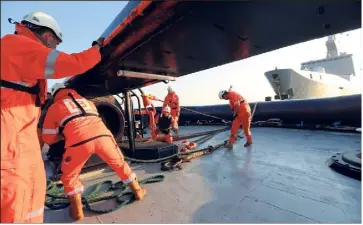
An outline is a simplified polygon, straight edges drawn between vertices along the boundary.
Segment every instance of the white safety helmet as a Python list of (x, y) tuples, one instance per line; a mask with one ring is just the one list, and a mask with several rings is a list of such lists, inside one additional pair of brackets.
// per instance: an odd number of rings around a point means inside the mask
[(168, 86), (167, 91), (169, 92), (173, 92), (174, 91), (172, 87), (170, 86)]
[(228, 92), (225, 90), (223, 90), (219, 92), (219, 98), (222, 99), (223, 99), (223, 95)]
[(62, 83), (57, 83), (55, 84), (54, 84), (51, 90), (52, 97), (53, 96), (54, 96), (55, 93), (60, 89), (65, 88), (65, 85)]
[(54, 33), (58, 38), (61, 42), (63, 41), (62, 34), (61, 30), (58, 24), (54, 18), (49, 15), (42, 12), (33, 12), (24, 16), (23, 20), (35, 25), (44, 27), (48, 28), (54, 32)]
[(169, 106), (165, 106), (163, 109), (163, 112), (167, 112), (170, 113), (171, 112), (171, 108)]

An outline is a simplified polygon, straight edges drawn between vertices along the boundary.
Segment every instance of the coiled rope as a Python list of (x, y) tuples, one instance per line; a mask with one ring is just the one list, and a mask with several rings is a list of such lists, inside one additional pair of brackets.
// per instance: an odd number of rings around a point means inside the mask
[[(82, 195), (82, 202), (87, 210), (93, 213), (99, 214), (103, 214), (112, 212), (124, 206), (132, 203), (135, 201), (135, 197), (133, 193), (129, 191), (129, 187), (121, 182), (121, 181), (114, 183), (110, 180), (106, 180), (95, 185), (94, 189), (90, 193)], [(48, 182), (46, 195), (45, 206), (53, 210), (57, 210), (67, 208), (70, 204), (67, 198), (63, 193), (63, 185), (53, 182)], [(115, 199), (117, 206), (107, 209), (97, 209), (93, 208), (91, 204), (94, 203), (108, 200)], [(139, 181), (140, 185), (150, 184), (151, 183), (162, 182), (166, 176), (163, 175), (156, 175)]]

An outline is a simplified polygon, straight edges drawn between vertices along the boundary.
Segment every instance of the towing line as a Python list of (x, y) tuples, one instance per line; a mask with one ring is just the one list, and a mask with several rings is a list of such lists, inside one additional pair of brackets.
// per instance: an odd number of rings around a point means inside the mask
[[(193, 112), (197, 114), (203, 115), (207, 117), (213, 118), (221, 120), (224, 124), (232, 123), (232, 121), (227, 119), (223, 119), (223, 118), (210, 115), (196, 111), (182, 106), (180, 106), (180, 108)], [(253, 118), (259, 102), (256, 102), (252, 111), (251, 118), (251, 122)], [(163, 100), (157, 99), (156, 101), (164, 102)]]
[[(209, 117), (214, 118), (220, 120), (224, 123), (230, 123), (233, 121), (228, 120), (218, 117), (210, 115), (196, 111), (182, 106), (180, 106), (180, 108), (193, 112), (197, 114), (203, 115)], [(159, 101), (164, 103), (164, 101), (159, 99), (158, 99), (154, 101)]]
[[(165, 157), (156, 159), (148, 160), (144, 160), (140, 159), (132, 158), (125, 156), (124, 157), (126, 160), (137, 163), (157, 163), (172, 159), (173, 158), (181, 156), (184, 156), (199, 152), (205, 151), (207, 150), (214, 149), (214, 146), (211, 146), (211, 145), (206, 148), (191, 151), (187, 152), (182, 152), (176, 153), (172, 155)], [(230, 128), (228, 127), (226, 127), (221, 129), (215, 130), (216, 131), (204, 135), (208, 135), (194, 142), (201, 144), (208, 140), (217, 134), (227, 130)], [(188, 138), (192, 138), (194, 137), (190, 137)], [(222, 145), (225, 143), (224, 141)]]
[[(212, 145), (210, 145), (206, 148), (201, 149), (193, 151), (189, 151), (187, 155), (176, 156), (176, 157), (165, 162), (161, 162), (161, 170), (166, 171), (177, 169), (179, 169), (180, 170), (184, 168), (180, 165), (185, 162), (191, 162), (190, 160), (194, 158), (201, 157), (199, 156), (210, 154), (212, 153), (223, 146), (228, 142), (226, 141), (223, 142), (218, 144)], [(206, 137), (204, 137), (202, 141), (203, 143), (210, 139), (214, 136), (218, 134), (220, 132), (213, 134), (209, 135)], [(244, 137), (240, 135), (238, 135), (237, 139), (240, 139)]]

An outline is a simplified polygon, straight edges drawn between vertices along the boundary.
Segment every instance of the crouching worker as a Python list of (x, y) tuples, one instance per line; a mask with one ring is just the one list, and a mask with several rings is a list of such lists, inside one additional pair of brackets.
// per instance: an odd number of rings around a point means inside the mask
[(229, 90), (230, 91), (223, 90), (219, 92), (219, 99), (229, 100), (230, 107), (233, 112), (233, 120), (232, 124), (231, 133), (228, 142), (225, 147), (228, 149), (233, 149), (233, 144), (237, 141), (239, 127), (242, 125), (244, 133), (246, 137), (247, 141), (243, 147), (249, 147), (252, 143), (252, 135), (250, 130), (251, 116), (251, 109), (248, 103), (241, 95), (236, 92)]
[[(162, 108), (162, 113), (156, 116), (155, 119), (156, 127), (152, 134), (153, 139), (157, 140), (158, 141), (164, 141), (168, 143), (172, 143), (173, 141), (172, 130), (177, 126), (173, 116), (172, 118), (170, 113), (172, 109), (168, 106)], [(157, 135), (162, 134), (164, 135), (161, 137)]]
[(124, 160), (124, 158), (114, 139), (112, 134), (107, 128), (100, 117), (94, 104), (81, 96), (74, 90), (65, 88), (63, 84), (55, 84), (51, 91), (55, 102), (49, 108), (45, 117), (42, 132), (42, 138), (44, 142), (50, 145), (59, 141), (65, 138), (65, 152), (62, 158), (61, 169), (62, 171), (61, 180), (64, 186), (64, 194), (68, 197), (70, 204), (70, 216), (75, 220), (79, 220), (83, 218), (83, 207), (81, 199), (81, 194), (84, 188), (79, 179), (79, 176), (82, 168), (91, 155), (95, 153), (107, 163), (116, 173), (120, 178), (124, 184), (128, 184), (134, 194), (137, 200), (142, 200), (147, 192), (139, 184), (135, 175), (129, 166)]
[[(171, 110), (169, 106), (167, 106), (162, 109), (162, 114), (156, 116), (155, 119), (155, 124), (157, 125), (150, 125), (150, 127), (154, 127), (154, 129), (152, 129), (152, 138), (155, 140), (159, 141), (163, 141), (171, 144), (173, 142), (172, 129), (175, 129), (175, 125), (176, 123), (174, 119), (170, 114)], [(163, 133), (163, 136), (158, 136)], [(156, 112), (154, 111), (149, 111), (152, 112)]]

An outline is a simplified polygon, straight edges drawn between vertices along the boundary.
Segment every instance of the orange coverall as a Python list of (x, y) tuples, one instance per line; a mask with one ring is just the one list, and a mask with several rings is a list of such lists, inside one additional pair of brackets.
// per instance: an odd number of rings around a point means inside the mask
[[(164, 141), (168, 143), (172, 143), (173, 141), (173, 137), (171, 133), (172, 132), (168, 132), (162, 130), (170, 127), (174, 127), (176, 123), (172, 116), (169, 115), (167, 118), (163, 118), (166, 116), (162, 115), (159, 115), (155, 116), (156, 112), (156, 111), (155, 107), (151, 104), (151, 108), (146, 109), (149, 116), (149, 127), (151, 131), (151, 135), (154, 140), (160, 141)], [(163, 127), (165, 121), (165, 126), (165, 128), (160, 129), (161, 127), (159, 126), (162, 124), (158, 123), (162, 120), (166, 120), (161, 122), (163, 123)], [(160, 134), (164, 134), (164, 136), (160, 137), (158, 135)], [(157, 128), (156, 124), (160, 125), (158, 126)], [(160, 121), (160, 117), (162, 118)]]
[(177, 94), (173, 91), (173, 92), (167, 94), (167, 95), (164, 100), (163, 106), (162, 107), (168, 106), (171, 108), (171, 112), (170, 114), (173, 118), (175, 122), (175, 124), (174, 128), (177, 129), (178, 129), (178, 124), (180, 111), (180, 107), (179, 98)]
[[(155, 121), (156, 124), (158, 125), (154, 132), (152, 132), (153, 136), (154, 139), (158, 141), (164, 141), (171, 144), (173, 141), (173, 137), (170, 129), (178, 125), (177, 124), (174, 119), (171, 115), (165, 116), (162, 112), (161, 116), (160, 114), (156, 116)], [(164, 134), (164, 136), (160, 137), (158, 135), (160, 134)]]
[[(67, 54), (47, 47), (27, 28), (21, 24), (16, 24), (17, 34), (8, 34), (1, 38), (1, 145), (1, 223), (42, 223), (46, 189), (46, 178), (37, 131), (37, 125), (40, 114), (40, 107), (36, 107), (36, 102), (44, 103), (47, 93), (47, 86), (46, 79), (57, 79), (83, 73), (96, 65), (102, 59), (97, 47), (92, 47), (84, 52), (73, 54)], [(4, 87), (4, 81), (16, 83), (25, 87), (34, 87), (38, 82), (40, 90), (35, 94)]]
[(247, 139), (247, 142), (250, 143), (252, 142), (252, 135), (250, 130), (251, 116), (251, 109), (248, 103), (241, 95), (236, 92), (232, 91), (228, 91), (228, 97), (231, 110), (237, 113), (232, 123), (231, 134), (229, 140), (231, 143), (235, 143), (236, 140), (238, 135), (238, 130), (241, 125), (242, 125), (244, 133)]
[[(73, 195), (83, 192), (84, 188), (79, 178), (80, 173), (82, 168), (91, 155), (95, 153), (101, 157), (116, 173), (125, 185), (132, 182), (136, 177), (127, 163), (124, 158), (117, 144), (114, 139), (112, 134), (98, 115), (97, 109), (93, 103), (80, 96), (76, 91), (69, 89), (62, 89), (55, 96), (53, 105), (49, 108), (45, 118), (42, 133), (42, 137), (45, 143), (50, 144), (56, 143), (62, 139), (59, 132), (61, 129), (65, 139), (65, 152), (63, 156), (61, 167), (62, 172), (61, 179), (63, 183), (65, 195)], [(69, 95), (70, 92), (86, 113), (91, 113), (92, 115), (79, 117), (71, 120), (65, 124), (63, 123), (72, 116), (81, 115), (82, 111), (77, 106)]]

